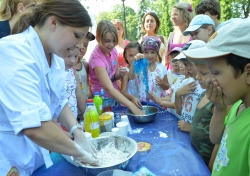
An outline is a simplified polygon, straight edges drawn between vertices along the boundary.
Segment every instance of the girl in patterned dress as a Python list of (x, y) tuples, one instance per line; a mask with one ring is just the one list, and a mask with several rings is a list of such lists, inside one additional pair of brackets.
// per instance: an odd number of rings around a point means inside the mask
[[(160, 48), (161, 42), (158, 38), (151, 36), (147, 36), (142, 39), (141, 45), (142, 53), (144, 54), (140, 54), (140, 53), (135, 56), (135, 60), (145, 58), (148, 60), (149, 64), (148, 68), (146, 68), (147, 70), (148, 81), (149, 91), (150, 92), (154, 93), (157, 97), (161, 98), (166, 96), (166, 91), (169, 87), (169, 85), (167, 77), (167, 72), (168, 72), (165, 66), (161, 63), (162, 59), (159, 54), (159, 50)], [(138, 86), (138, 97), (140, 101), (148, 101), (148, 92), (146, 91), (146, 87), (143, 83), (142, 81), (144, 76), (142, 73), (135, 76), (134, 72), (134, 68), (133, 63), (129, 73), (132, 79), (136, 78)], [(156, 61), (157, 57), (159, 58), (159, 62)]]

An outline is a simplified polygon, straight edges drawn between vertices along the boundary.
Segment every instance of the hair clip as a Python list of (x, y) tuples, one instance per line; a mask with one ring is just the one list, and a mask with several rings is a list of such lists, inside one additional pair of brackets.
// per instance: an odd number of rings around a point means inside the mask
[(189, 5), (187, 10), (190, 12), (193, 12), (192, 5), (191, 4)]

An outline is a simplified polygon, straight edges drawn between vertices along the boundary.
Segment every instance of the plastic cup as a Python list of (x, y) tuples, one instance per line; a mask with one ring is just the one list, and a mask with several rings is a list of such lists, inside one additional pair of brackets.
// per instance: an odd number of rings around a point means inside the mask
[(120, 135), (119, 134), (119, 128), (112, 128), (112, 132), (114, 136)]
[(124, 122), (119, 122), (115, 125), (119, 128), (119, 134), (122, 136), (127, 136), (128, 132), (128, 122), (122, 121)]
[(132, 130), (131, 127), (129, 120), (127, 115), (122, 115), (121, 118), (121, 122), (128, 122), (128, 131), (131, 131)]

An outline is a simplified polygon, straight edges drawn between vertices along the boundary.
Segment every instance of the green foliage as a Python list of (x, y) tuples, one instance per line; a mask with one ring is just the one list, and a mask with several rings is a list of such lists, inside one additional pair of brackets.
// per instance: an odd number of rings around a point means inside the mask
[(220, 1), (221, 11), (221, 21), (225, 21), (230, 19), (232, 16), (232, 0), (222, 0)]
[(149, 6), (150, 2), (149, 0), (139, 0), (139, 6), (137, 15), (136, 19), (137, 17), (137, 33), (136, 37), (138, 41), (142, 36), (143, 34), (142, 27), (142, 19), (145, 13), (149, 10)]
[[(128, 34), (127, 38), (128, 40), (135, 41), (136, 39), (136, 30), (137, 21), (135, 17), (136, 13), (134, 11), (131, 7), (126, 6), (125, 8), (126, 10), (126, 18), (127, 36)], [(101, 20), (107, 20), (118, 19), (122, 21), (125, 26), (123, 15), (123, 6), (121, 5), (115, 5), (112, 10), (113, 11), (108, 11), (100, 12), (96, 18), (98, 24)]]

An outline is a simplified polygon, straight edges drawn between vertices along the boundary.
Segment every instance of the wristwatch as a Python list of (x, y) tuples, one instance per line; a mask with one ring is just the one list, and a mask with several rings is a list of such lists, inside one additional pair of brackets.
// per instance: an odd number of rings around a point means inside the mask
[(74, 130), (78, 128), (79, 129), (83, 130), (82, 126), (78, 123), (72, 127), (70, 131), (70, 134), (73, 135)]

